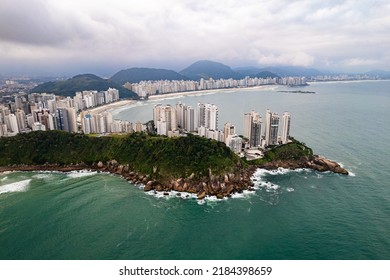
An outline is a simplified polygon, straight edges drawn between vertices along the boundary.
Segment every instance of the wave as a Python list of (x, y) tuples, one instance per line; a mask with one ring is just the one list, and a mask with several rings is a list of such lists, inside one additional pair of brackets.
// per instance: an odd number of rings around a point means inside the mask
[(356, 177), (356, 174), (350, 171), (347, 172), (349, 172), (348, 175), (352, 177)]
[(7, 180), (8, 178), (6, 175), (4, 178), (0, 179), (1, 182), (3, 182)]
[(17, 182), (4, 185), (0, 186), (0, 194), (14, 192), (24, 192), (28, 190), (28, 187), (31, 181), (31, 179), (26, 179), (28, 180), (25, 180)]
[(78, 171), (72, 171), (66, 174), (70, 178), (78, 178), (83, 177), (90, 176), (98, 174), (98, 172), (97, 171), (82, 170)]
[(41, 173), (31, 176), (36, 179), (47, 179), (52, 177), (52, 175), (48, 173)]

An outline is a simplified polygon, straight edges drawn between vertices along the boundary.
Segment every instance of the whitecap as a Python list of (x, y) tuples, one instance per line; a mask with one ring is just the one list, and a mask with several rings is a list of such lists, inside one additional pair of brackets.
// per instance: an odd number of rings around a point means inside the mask
[(348, 175), (352, 177), (356, 177), (356, 174), (350, 171), (349, 170)]
[(31, 176), (36, 179), (46, 179), (51, 177), (51, 174), (44, 173), (41, 173)]
[(68, 173), (67, 174), (68, 177), (73, 178), (78, 178), (88, 176), (96, 175), (97, 173), (97, 171), (82, 170), (80, 171), (72, 171)]
[(0, 179), (1, 182), (3, 182), (9, 178), (6, 176), (4, 178)]
[(244, 198), (245, 199), (254, 194), (255, 194), (255, 191), (244, 190), (242, 193), (235, 193), (230, 196), (233, 198), (240, 199)]
[(290, 192), (292, 192), (296, 189), (289, 187), (285, 189), (287, 190), (285, 191)]
[(0, 186), (0, 194), (12, 192), (24, 192), (28, 190), (29, 183), (31, 182), (31, 179), (26, 179), (28, 180), (25, 180), (17, 182), (4, 185)]

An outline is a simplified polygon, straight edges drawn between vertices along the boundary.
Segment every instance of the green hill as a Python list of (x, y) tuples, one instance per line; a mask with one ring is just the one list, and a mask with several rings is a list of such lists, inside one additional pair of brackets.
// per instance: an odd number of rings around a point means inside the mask
[(133, 170), (146, 174), (154, 174), (153, 169), (157, 168), (155, 175), (164, 178), (177, 177), (189, 177), (193, 172), (197, 178), (209, 175), (209, 167), (214, 175), (233, 171), (235, 167), (241, 163), (240, 158), (222, 143), (212, 140), (191, 135), (186, 137), (172, 138), (142, 134), (132, 134), (127, 136), (99, 137), (94, 137), (81, 134), (72, 134), (61, 131), (37, 131), (26, 134), (18, 134), (17, 136), (0, 138), (0, 166), (17, 165), (23, 164), (27, 165), (58, 164), (63, 165), (82, 162), (89, 165), (101, 161), (116, 160), (122, 164), (129, 164)]
[(57, 95), (64, 96), (74, 96), (76, 91), (91, 90), (104, 91), (110, 88), (114, 88), (118, 89), (121, 98), (131, 98), (136, 99), (139, 97), (135, 93), (125, 88), (121, 85), (111, 80), (103, 79), (95, 75), (91, 74), (83, 74), (81, 75), (77, 75), (70, 79), (63, 81), (48, 82), (43, 84), (39, 85), (31, 90), (31, 92), (42, 93), (44, 92), (49, 93), (53, 93)]
[(228, 66), (221, 63), (216, 62), (207, 60), (202, 60), (194, 63), (188, 67), (179, 72), (180, 74), (190, 78), (192, 80), (199, 80), (202, 78), (207, 79), (211, 78), (216, 79), (227, 79), (231, 78), (236, 79), (240, 79), (244, 77), (244, 76), (237, 72), (233, 70)]
[(156, 80), (188, 80), (188, 78), (172, 70), (161, 69), (149, 68), (129, 68), (131, 69), (122, 70), (113, 75), (110, 79), (117, 83), (122, 85), (128, 82), (133, 83), (137, 83), (141, 81)]

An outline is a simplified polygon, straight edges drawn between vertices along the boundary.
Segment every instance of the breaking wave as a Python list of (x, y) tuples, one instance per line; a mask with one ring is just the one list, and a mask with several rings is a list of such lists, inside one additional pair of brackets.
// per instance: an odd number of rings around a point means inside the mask
[(67, 174), (68, 177), (73, 178), (77, 178), (89, 176), (95, 175), (99, 172), (96, 171), (82, 170), (78, 171), (72, 171), (68, 173)]
[(31, 179), (26, 179), (28, 180), (25, 180), (8, 184), (0, 186), (0, 194), (6, 193), (19, 192), (24, 192), (28, 190), (29, 183), (31, 182)]

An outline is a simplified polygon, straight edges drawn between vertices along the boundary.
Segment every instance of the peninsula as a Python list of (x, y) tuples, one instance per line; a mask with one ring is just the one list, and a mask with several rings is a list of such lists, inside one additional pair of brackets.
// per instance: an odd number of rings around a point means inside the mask
[(181, 192), (197, 193), (199, 200), (208, 195), (212, 195), (222, 198), (247, 189), (251, 190), (253, 186), (251, 177), (257, 168), (275, 169), (280, 167), (293, 169), (300, 168), (308, 168), (320, 171), (330, 171), (341, 174), (349, 174), (339, 164), (313, 154), (312, 150), (303, 144), (295, 140), (290, 143), (273, 148), (268, 150), (263, 158), (249, 162), (239, 157), (221, 142), (189, 134), (187, 136), (170, 138), (163, 136), (135, 133), (128, 135), (120, 135), (97, 137), (76, 133), (69, 133), (61, 131), (38, 131), (25, 134), (19, 134), (13, 137), (6, 137), (0, 138), (0, 172), (7, 171), (37, 171), (41, 170), (62, 171), (89, 169), (116, 174), (135, 184), (143, 184), (145, 191), (162, 191), (167, 192), (173, 190)]

